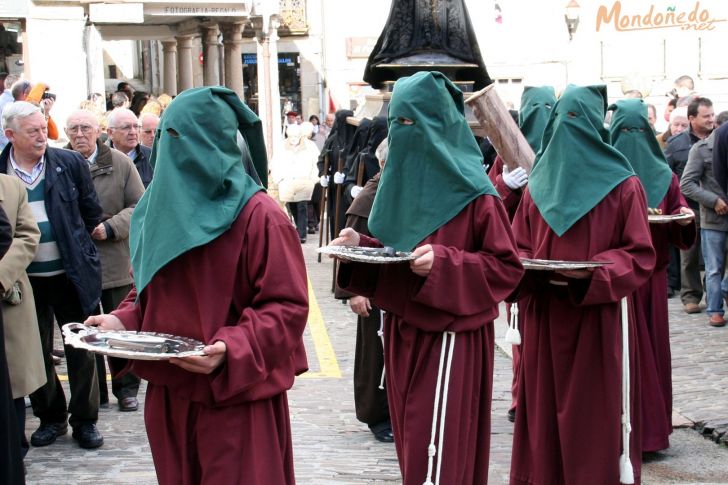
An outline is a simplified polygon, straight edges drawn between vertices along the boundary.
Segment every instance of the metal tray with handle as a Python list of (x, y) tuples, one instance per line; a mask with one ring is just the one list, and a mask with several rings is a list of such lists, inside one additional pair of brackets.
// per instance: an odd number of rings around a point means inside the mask
[(568, 270), (585, 269), (601, 267), (602, 266), (612, 264), (612, 262), (600, 261), (576, 261), (554, 260), (537, 259), (527, 258), (521, 258), (521, 262), (524, 268), (528, 270), (541, 270), (545, 271)]
[(167, 360), (174, 357), (200, 356), (205, 355), (201, 349), (205, 348), (203, 343), (193, 339), (166, 334), (150, 332), (122, 331), (101, 331), (96, 328), (75, 322), (66, 324), (62, 328), (65, 343), (74, 347), (92, 352), (109, 356), (135, 360)]
[(355, 246), (333, 246), (329, 245), (318, 249), (319, 253), (331, 255), (344, 260), (356, 262), (379, 264), (399, 263), (417, 259), (409, 252), (396, 251), (391, 247), (383, 247), (379, 248)]
[(648, 222), (651, 224), (663, 224), (675, 221), (694, 219), (694, 214), (682, 214), (672, 214), (674, 215), (666, 214), (648, 214)]

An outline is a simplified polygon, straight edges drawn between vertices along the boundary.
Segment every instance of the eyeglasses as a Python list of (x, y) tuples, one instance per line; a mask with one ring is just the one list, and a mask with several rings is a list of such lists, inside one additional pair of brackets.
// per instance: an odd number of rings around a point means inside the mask
[(90, 125), (74, 125), (72, 126), (67, 126), (66, 130), (68, 134), (75, 134), (79, 132), (80, 131), (83, 135), (87, 135), (93, 132), (94, 127)]
[(115, 129), (120, 131), (125, 132), (137, 131), (141, 129), (141, 125), (139, 124), (127, 124), (116, 127), (110, 127), (111, 129)]

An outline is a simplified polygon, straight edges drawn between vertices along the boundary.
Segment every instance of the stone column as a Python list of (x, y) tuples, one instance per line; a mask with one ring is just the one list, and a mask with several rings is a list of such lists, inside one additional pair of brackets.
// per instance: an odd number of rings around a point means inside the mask
[(177, 37), (178, 54), (179, 92), (189, 89), (193, 87), (192, 56), (192, 37)]
[(225, 86), (236, 92), (241, 99), (244, 99), (244, 94), (242, 68), (242, 34), (244, 26), (243, 22), (235, 22), (231, 23), (220, 24), (220, 28), (223, 34), (222, 42), (224, 49), (224, 56)]
[(176, 96), (178, 92), (177, 87), (177, 44), (176, 40), (168, 40), (166, 41), (162, 41), (164, 60), (164, 70), (163, 74), (164, 78), (164, 92), (171, 96)]
[(258, 111), (263, 125), (267, 151), (269, 158), (273, 156), (273, 151), (282, 138), (282, 126), (279, 83), (277, 43), (278, 37), (277, 32), (278, 22), (274, 17), (270, 22), (269, 32), (256, 31), (258, 68)]
[(203, 82), (205, 86), (215, 86), (220, 85), (219, 72), (218, 28), (215, 26), (208, 28), (202, 28), (203, 54)]

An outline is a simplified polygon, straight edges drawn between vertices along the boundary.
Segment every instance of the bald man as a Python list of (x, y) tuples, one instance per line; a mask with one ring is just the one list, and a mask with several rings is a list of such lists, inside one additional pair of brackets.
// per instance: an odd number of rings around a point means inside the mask
[[(100, 142), (100, 130), (97, 117), (93, 112), (86, 110), (77, 110), (70, 115), (66, 124), (66, 133), (70, 141), (68, 148), (80, 153), (88, 162), (91, 175), (103, 212), (102, 222), (92, 231), (92, 237), (99, 253), (102, 270), (102, 289), (101, 302), (104, 312), (109, 312), (115, 309), (132, 288), (132, 279), (128, 270), (131, 266), (128, 239), (129, 229), (132, 211), (145, 189), (140, 176), (131, 159), (119, 151), (109, 147)], [(134, 373), (112, 379), (112, 391), (118, 400), (119, 410), (124, 411), (136, 411), (138, 407), (137, 396), (140, 380)], [(96, 360), (99, 379), (100, 399), (102, 404), (108, 403), (108, 392), (106, 382), (106, 369), (103, 356), (97, 355)]]
[(160, 119), (158, 116), (152, 113), (142, 113), (139, 118), (141, 125), (140, 141), (142, 145), (151, 149), (154, 141), (157, 127), (159, 125)]
[(150, 148), (140, 143), (140, 135), (141, 125), (137, 117), (131, 110), (124, 108), (116, 108), (108, 115), (108, 126), (107, 130), (109, 137), (109, 145), (125, 154), (131, 158), (139, 173), (145, 188), (151, 183), (153, 172), (150, 162), (151, 152)]

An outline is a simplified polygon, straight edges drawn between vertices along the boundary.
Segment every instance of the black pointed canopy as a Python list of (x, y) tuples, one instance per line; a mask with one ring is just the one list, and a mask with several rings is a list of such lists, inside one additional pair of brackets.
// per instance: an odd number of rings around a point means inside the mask
[[(423, 65), (430, 64), (444, 72), (450, 71), (453, 81), (474, 81), (474, 89), (479, 90), (492, 83), (481, 55), (464, 0), (393, 0), (387, 22), (367, 62), (363, 79), (374, 88), (382, 88), (385, 81), (393, 81), (412, 72), (399, 71), (391, 64), (408, 65)], [(442, 65), (453, 65), (451, 70), (442, 69)]]

